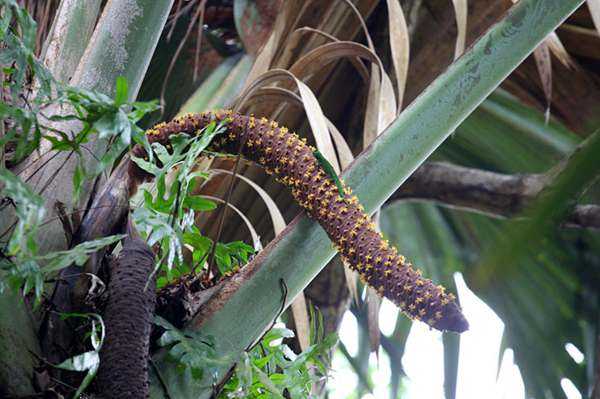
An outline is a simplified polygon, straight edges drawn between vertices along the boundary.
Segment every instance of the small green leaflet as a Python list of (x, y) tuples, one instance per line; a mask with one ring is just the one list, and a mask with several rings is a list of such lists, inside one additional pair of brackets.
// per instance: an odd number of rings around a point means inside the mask
[(317, 149), (313, 153), (319, 163), (325, 171), (329, 177), (333, 180), (337, 187), (340, 195), (343, 199), (345, 196), (344, 192), (344, 188), (332, 165), (329, 162)]
[(214, 339), (210, 336), (203, 336), (199, 332), (185, 331), (181, 331), (159, 316), (155, 316), (154, 323), (165, 330), (157, 342), (160, 347), (168, 347), (169, 357), (176, 362), (179, 371), (189, 370), (190, 375), (193, 379), (200, 380), (205, 373), (212, 376), (216, 373), (218, 369), (228, 364), (231, 360), (228, 354), (219, 359), (214, 348), (215, 346)]

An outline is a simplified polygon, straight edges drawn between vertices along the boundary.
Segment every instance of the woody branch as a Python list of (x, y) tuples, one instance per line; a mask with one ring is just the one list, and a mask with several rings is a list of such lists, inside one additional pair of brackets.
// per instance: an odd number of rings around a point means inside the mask
[[(518, 217), (521, 212), (536, 198), (546, 185), (549, 180), (546, 174), (517, 174), (513, 175), (497, 173), (440, 162), (427, 162), (416, 170), (413, 174), (390, 199), (389, 202), (411, 200), (429, 200), (445, 206), (479, 212), (493, 217), (504, 218)], [(574, 207), (564, 222), (564, 226), (573, 227), (600, 229), (600, 205), (590, 204), (582, 204)]]

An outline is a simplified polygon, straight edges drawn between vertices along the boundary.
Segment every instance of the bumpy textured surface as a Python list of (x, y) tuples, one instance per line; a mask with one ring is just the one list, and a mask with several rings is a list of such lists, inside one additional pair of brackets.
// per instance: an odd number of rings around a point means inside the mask
[(148, 362), (149, 342), (156, 297), (155, 279), (149, 280), (154, 267), (154, 255), (146, 243), (138, 238), (128, 238), (123, 241), (123, 248), (117, 259), (111, 263), (111, 277), (108, 287), (109, 297), (103, 317), (106, 328), (106, 337), (100, 353), (100, 365), (97, 380), (103, 398), (149, 398)]
[[(460, 332), (468, 330), (468, 324), (462, 314), (453, 294), (445, 292), (443, 287), (435, 285), (428, 279), (422, 278), (419, 270), (415, 270), (409, 262), (377, 232), (373, 223), (349, 188), (344, 188), (345, 196), (341, 197), (335, 183), (327, 174), (314, 155), (315, 148), (306, 144), (305, 140), (273, 121), (263, 118), (259, 119), (227, 111), (219, 111), (199, 114), (188, 114), (166, 123), (162, 123), (147, 131), (148, 141), (168, 145), (170, 135), (182, 132), (192, 135), (197, 134), (213, 120), (226, 122), (226, 132), (213, 139), (212, 150), (235, 154), (239, 154), (263, 166), (268, 174), (276, 174), (277, 180), (289, 187), (295, 199), (306, 211), (310, 217), (318, 221), (326, 231), (340, 253), (359, 274), (362, 280), (399, 306), (411, 318), (423, 321), (436, 329)], [(132, 153), (139, 157), (145, 157), (144, 148), (137, 146)]]

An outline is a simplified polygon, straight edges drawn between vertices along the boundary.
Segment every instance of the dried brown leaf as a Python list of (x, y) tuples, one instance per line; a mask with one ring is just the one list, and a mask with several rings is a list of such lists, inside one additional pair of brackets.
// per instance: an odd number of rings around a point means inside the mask
[(547, 41), (544, 41), (535, 49), (533, 54), (536, 62), (537, 69), (539, 74), (547, 105), (545, 113), (546, 121), (548, 121), (550, 113), (550, 108), (552, 97), (552, 67), (549, 47)]
[(468, 7), (467, 0), (452, 0), (455, 12), (457, 27), (457, 36), (455, 50), (454, 59), (457, 59), (464, 51), (466, 42), (467, 22)]
[(368, 47), (375, 53), (375, 48), (369, 31), (363, 17), (356, 6), (349, 0), (343, 0), (344, 3), (351, 9), (353, 13), (357, 18), (365, 35), (367, 42)]
[(368, 327), (369, 343), (371, 352), (375, 352), (378, 354), (380, 343), (379, 313), (381, 303), (381, 299), (376, 290), (368, 286), (366, 300), (367, 308), (367, 317)]
[(577, 63), (569, 54), (560, 39), (553, 31), (545, 40), (552, 54), (565, 66), (569, 68), (577, 69)]
[(262, 244), (260, 240), (260, 236), (257, 234), (256, 230), (253, 225), (250, 221), (241, 210), (232, 204), (227, 202), (220, 198), (208, 195), (200, 195), (200, 197), (206, 198), (222, 204), (225, 204), (236, 212), (245, 223), (250, 233), (251, 237), (253, 241), (253, 245), (254, 249), (258, 251), (262, 249)]
[(595, 27), (599, 34), (600, 34), (600, 0), (587, 0), (587, 5), (589, 10)]
[(243, 175), (239, 174), (234, 174), (231, 170), (217, 169), (211, 169), (209, 172), (217, 174), (225, 174), (232, 175), (250, 185), (257, 193), (265, 204), (268, 209), (269, 214), (271, 218), (275, 235), (279, 234), (286, 226), (285, 220), (279, 208), (269, 194), (255, 182)]
[(304, 80), (314, 74), (328, 64), (332, 62), (336, 62), (343, 58), (353, 59), (357, 57), (364, 59), (376, 64), (380, 67), (383, 67), (377, 55), (369, 48), (361, 44), (350, 41), (335, 41), (337, 42), (328, 43), (315, 48), (310, 51), (297, 60), (288, 70), (300, 79)]
[(264, 86), (275, 83), (282, 82), (290, 82), (294, 83), (298, 90), (316, 143), (318, 149), (328, 161), (332, 163), (338, 174), (340, 172), (332, 141), (328, 131), (327, 121), (319, 104), (315, 96), (309, 88), (290, 71), (279, 69), (273, 69), (258, 77), (241, 95), (236, 106), (236, 110), (240, 109), (245, 105), (249, 98)]
[(389, 27), (389, 37), (392, 59), (396, 79), (398, 98), (397, 96), (398, 110), (398, 115), (402, 107), (403, 97), (406, 85), (409, 63), (410, 51), (409, 34), (405, 16), (398, 0), (387, 0)]
[[(340, 40), (329, 34), (320, 30), (308, 27), (304, 27), (298, 29), (293, 32), (293, 36), (294, 35), (317, 34), (333, 42), (339, 42)], [(368, 81), (369, 72), (368, 70), (360, 58), (356, 57), (349, 60), (357, 70), (364, 82)]]
[(306, 298), (303, 292), (301, 291), (291, 304), (291, 309), (294, 320), (294, 323), (297, 337), (301, 350), (304, 351), (310, 346), (310, 325), (309, 316), (307, 310)]
[(282, 38), (286, 36), (284, 35), (289, 16), (289, 4), (285, 4), (284, 8), (279, 14), (269, 38), (261, 50), (259, 51), (253, 66), (251, 69), (247, 78), (246, 88), (256, 80), (261, 75), (268, 71), (274, 59)]

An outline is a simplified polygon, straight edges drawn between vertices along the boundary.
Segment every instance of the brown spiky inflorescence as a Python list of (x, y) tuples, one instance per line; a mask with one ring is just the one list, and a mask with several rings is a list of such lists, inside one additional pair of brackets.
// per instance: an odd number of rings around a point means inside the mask
[[(271, 120), (241, 115), (228, 110), (198, 114), (188, 114), (166, 123), (162, 123), (147, 131), (148, 142), (159, 142), (164, 145), (168, 144), (170, 135), (182, 132), (192, 135), (199, 134), (211, 121), (226, 122), (226, 131), (213, 139), (212, 150), (241, 155), (263, 166), (268, 174), (274, 174), (278, 181), (288, 186), (299, 205), (303, 207), (310, 217), (318, 221), (325, 230), (342, 256), (368, 285), (376, 289), (378, 293), (394, 302), (411, 318), (423, 321), (436, 329), (462, 332), (468, 329), (468, 324), (461, 312), (454, 295), (445, 292), (443, 287), (433, 284), (431, 280), (422, 277), (420, 271), (413, 268), (411, 263), (384, 239), (349, 188), (344, 188), (345, 196), (341, 197), (338, 189), (314, 155), (315, 149), (286, 128)], [(144, 149), (138, 146), (133, 150), (134, 156), (145, 157)]]
[(106, 330), (106, 337), (100, 352), (100, 366), (98, 372), (97, 381), (102, 393), (102, 398), (149, 398), (148, 360), (150, 343), (150, 336), (156, 300), (156, 285), (153, 273), (154, 267), (154, 254), (146, 242), (133, 233), (132, 224), (128, 222), (128, 236), (122, 242), (123, 246), (119, 256), (111, 262), (110, 281), (108, 285), (108, 301), (103, 313)]

